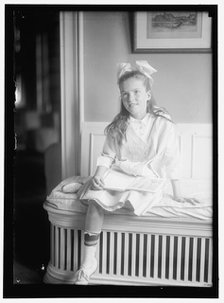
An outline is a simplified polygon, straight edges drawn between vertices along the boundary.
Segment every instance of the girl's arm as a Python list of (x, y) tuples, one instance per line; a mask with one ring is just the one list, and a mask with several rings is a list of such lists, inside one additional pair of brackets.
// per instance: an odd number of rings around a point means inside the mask
[(102, 154), (97, 159), (97, 165), (95, 173), (93, 177), (92, 176), (91, 186), (93, 190), (102, 190), (104, 187), (103, 177), (106, 172), (111, 166), (114, 161), (116, 154), (112, 138), (111, 139), (108, 135), (105, 141)]
[(92, 179), (92, 189), (96, 190), (100, 190), (104, 188), (104, 183), (102, 178), (105, 173), (108, 169), (106, 166), (97, 166), (96, 171)]

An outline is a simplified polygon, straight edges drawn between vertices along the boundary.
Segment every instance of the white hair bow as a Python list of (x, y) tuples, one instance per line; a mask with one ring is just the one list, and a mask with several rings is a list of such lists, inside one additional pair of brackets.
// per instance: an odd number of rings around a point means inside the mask
[(154, 72), (157, 72), (157, 70), (152, 67), (146, 60), (139, 60), (141, 61), (136, 61), (136, 65), (134, 66), (133, 66), (129, 63), (120, 63), (118, 67), (117, 79), (119, 80), (121, 76), (125, 74), (127, 72), (135, 71), (139, 71), (149, 78), (151, 85), (153, 82), (153, 80), (151, 76)]

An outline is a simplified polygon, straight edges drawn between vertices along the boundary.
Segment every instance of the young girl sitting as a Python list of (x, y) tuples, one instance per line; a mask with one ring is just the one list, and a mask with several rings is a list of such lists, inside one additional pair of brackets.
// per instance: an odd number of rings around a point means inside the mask
[(118, 72), (118, 85), (120, 90), (121, 102), (121, 111), (105, 129), (106, 138), (102, 154), (98, 157), (96, 171), (94, 175), (81, 191), (80, 196), (80, 200), (84, 203), (88, 203), (88, 208), (85, 221), (84, 242), (84, 254), (81, 267), (76, 273), (76, 280), (75, 284), (88, 284), (90, 277), (97, 269), (96, 249), (101, 231), (105, 212), (113, 212), (120, 208), (124, 207), (134, 214), (138, 216), (144, 215), (152, 205), (161, 201), (162, 197), (164, 181), (170, 179), (172, 184), (174, 200), (182, 201), (179, 188), (177, 181), (178, 177), (179, 153), (175, 125), (166, 111), (156, 106), (152, 100), (151, 89), (153, 80), (151, 76), (156, 70), (149, 65), (147, 61), (137, 61), (133, 67), (130, 63), (124, 63), (120, 64)]

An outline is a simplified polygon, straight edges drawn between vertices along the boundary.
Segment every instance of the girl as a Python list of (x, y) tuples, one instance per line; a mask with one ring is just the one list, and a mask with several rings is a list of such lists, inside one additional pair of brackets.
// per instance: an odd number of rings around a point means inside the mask
[(103, 222), (104, 214), (106, 211), (113, 212), (120, 208), (125, 207), (134, 214), (138, 216), (144, 215), (150, 207), (162, 199), (162, 192), (165, 179), (170, 179), (172, 184), (174, 200), (182, 201), (179, 188), (177, 181), (178, 177), (178, 169), (179, 155), (177, 138), (175, 130), (175, 126), (167, 112), (155, 105), (152, 99), (151, 90), (153, 80), (151, 76), (156, 70), (149, 65), (147, 61), (136, 61), (135, 67), (128, 63), (123, 63), (119, 65), (118, 74), (118, 85), (120, 90), (121, 102), (121, 108), (120, 112), (109, 125), (105, 128), (106, 138), (102, 154), (97, 160), (97, 166), (95, 174), (80, 192), (80, 200), (88, 204), (88, 208), (85, 221), (84, 244), (84, 256), (81, 267), (76, 274), (76, 280), (75, 284), (88, 284), (90, 278), (97, 268), (97, 261), (95, 255), (97, 245)]

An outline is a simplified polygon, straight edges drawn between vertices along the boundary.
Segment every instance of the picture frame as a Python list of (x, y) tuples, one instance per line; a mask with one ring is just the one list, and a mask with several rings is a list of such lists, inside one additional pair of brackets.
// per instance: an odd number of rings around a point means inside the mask
[(145, 12), (134, 12), (134, 52), (201, 52), (211, 52), (212, 44), (211, 46), (212, 38), (211, 40), (212, 21), (207, 12), (173, 11), (149, 11)]

